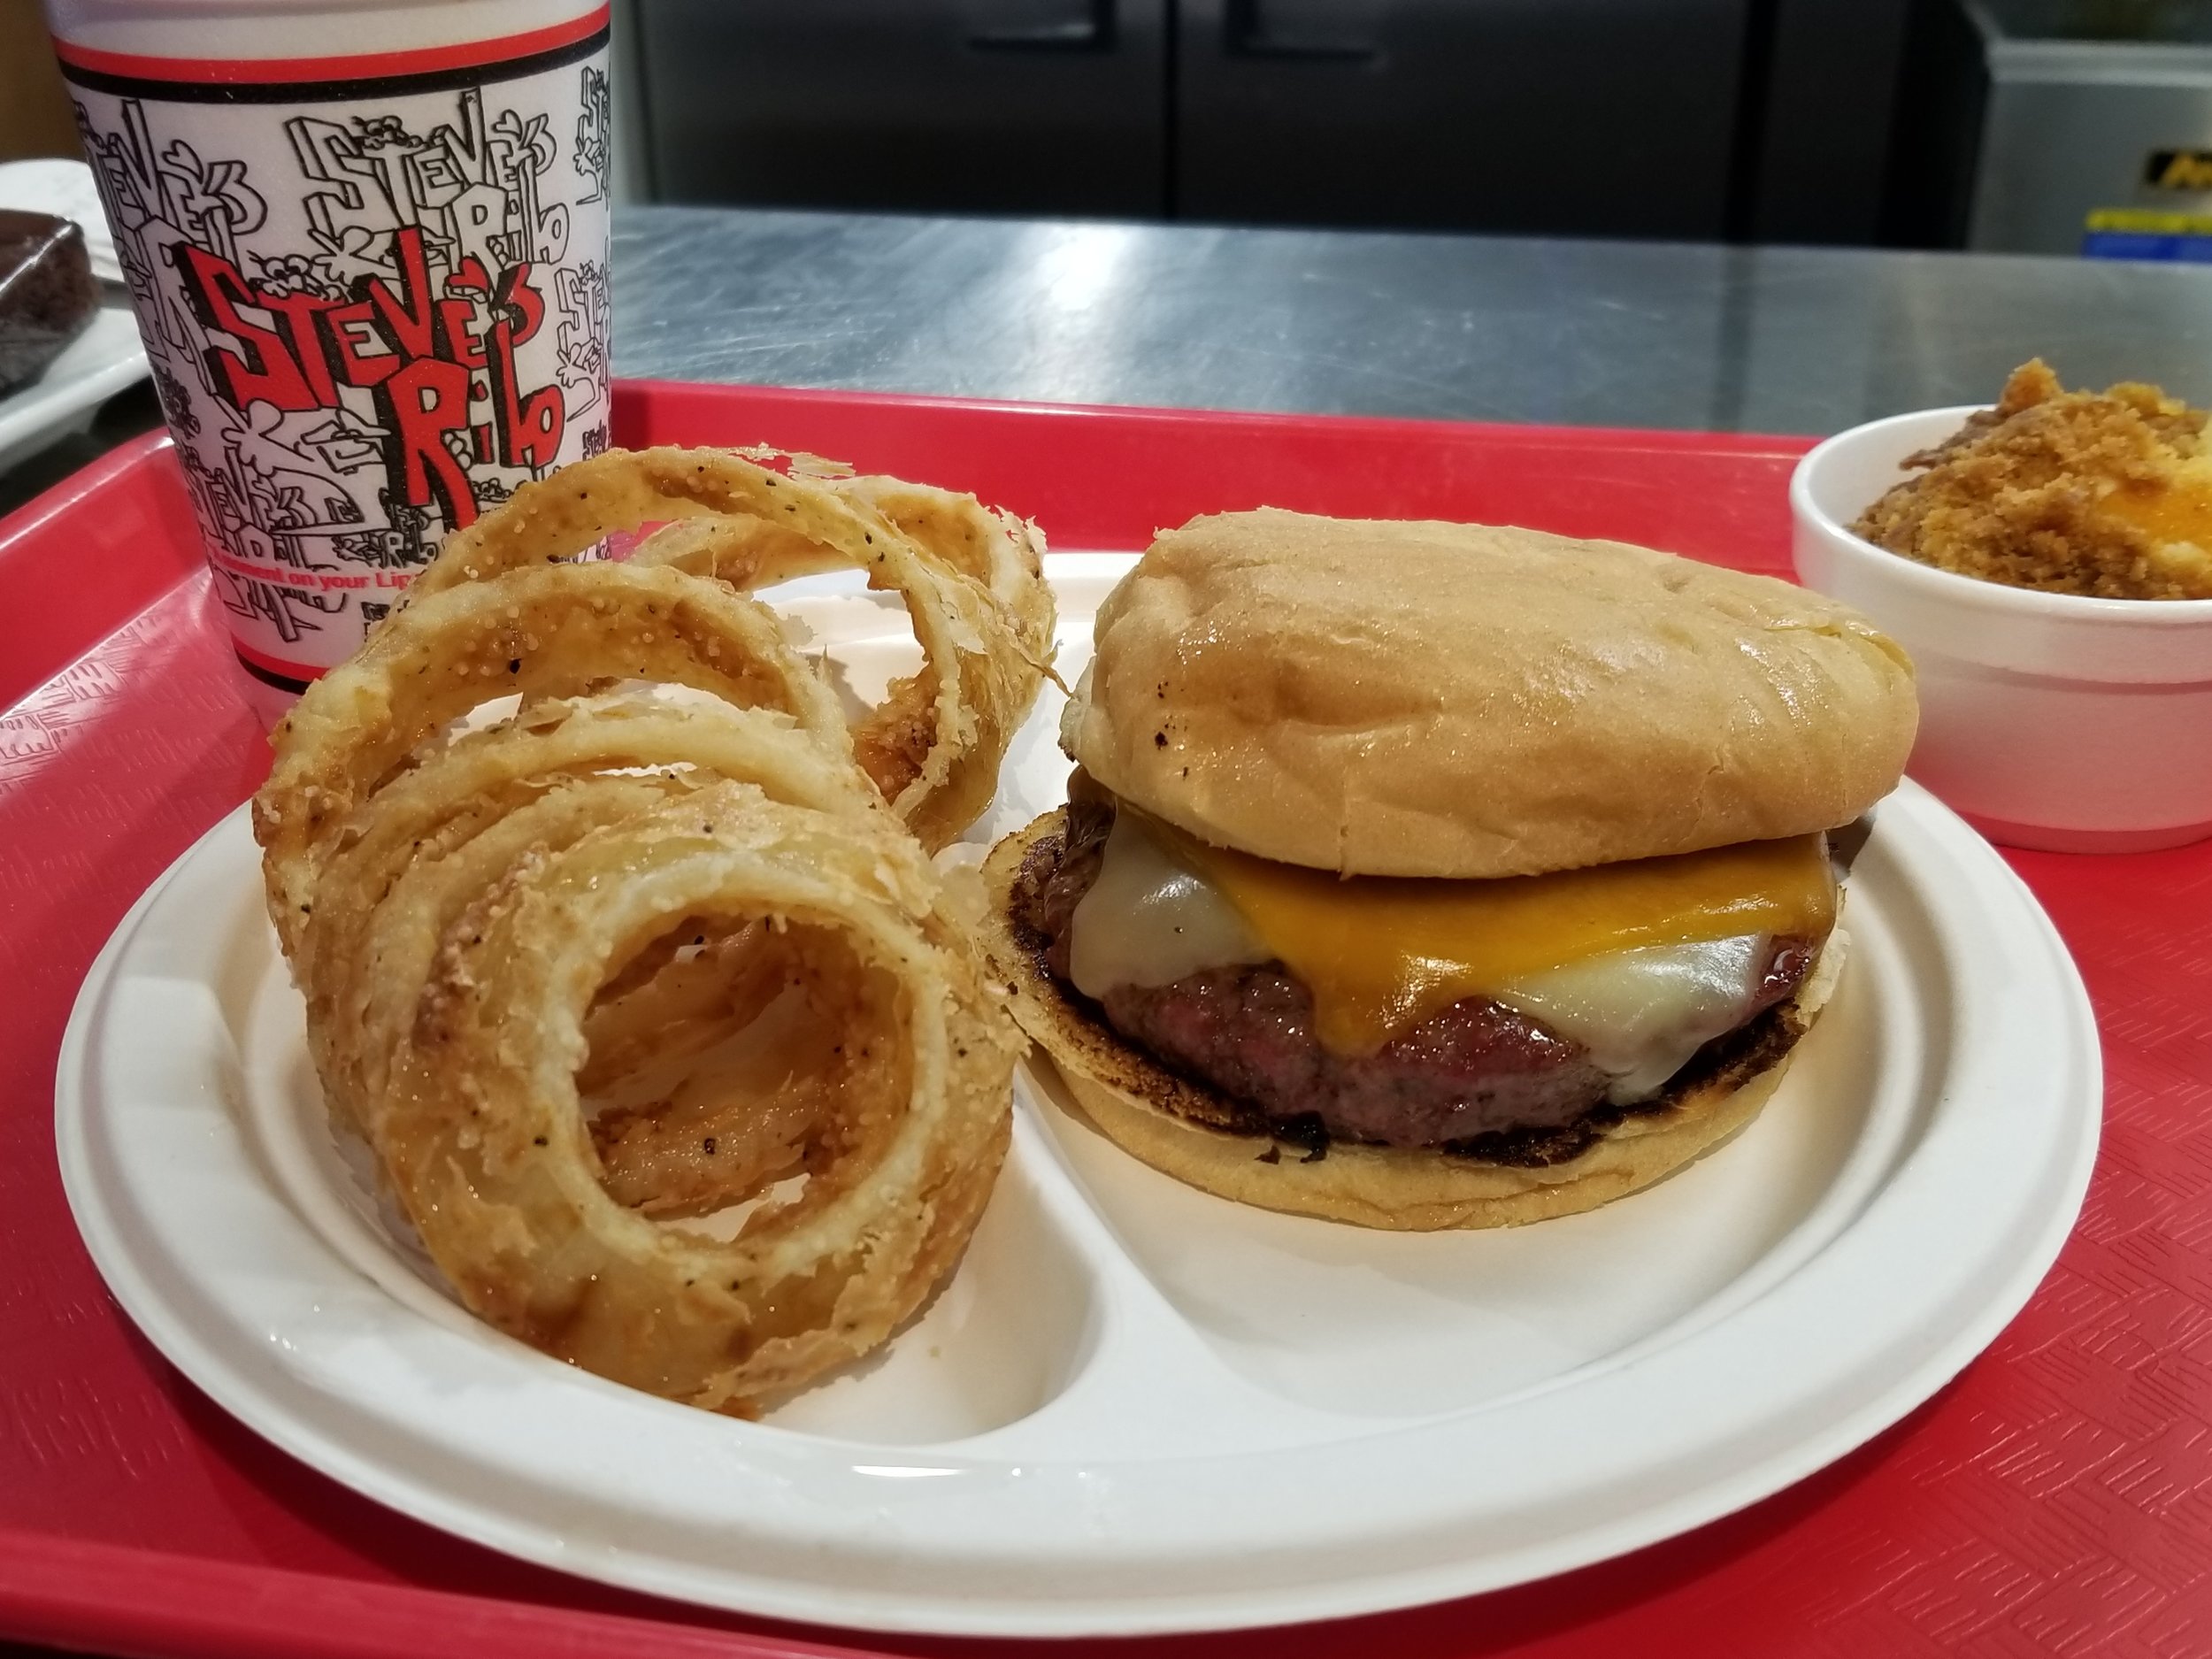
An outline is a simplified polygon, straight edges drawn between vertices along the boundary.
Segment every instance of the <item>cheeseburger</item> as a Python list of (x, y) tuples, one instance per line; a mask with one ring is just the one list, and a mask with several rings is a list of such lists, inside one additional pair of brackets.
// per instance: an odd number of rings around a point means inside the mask
[(998, 844), (987, 862), (987, 942), (1025, 1031), (1053, 1056), (1081, 1111), (1130, 1153), (1210, 1193), (1280, 1210), (1401, 1230), (1511, 1225), (1586, 1210), (1650, 1184), (1729, 1136), (1756, 1114), (1833, 985), (1844, 956), (1828, 831), (1850, 824), (1896, 784), (1916, 726), (1912, 671), (1903, 651), (1850, 610), (1787, 585), (1622, 544), (1440, 522), (1347, 522), (1269, 511), (1203, 518), (1162, 537), (1099, 609), (1091, 664), (1064, 716), (1062, 744), (1077, 764), (1066, 804)]

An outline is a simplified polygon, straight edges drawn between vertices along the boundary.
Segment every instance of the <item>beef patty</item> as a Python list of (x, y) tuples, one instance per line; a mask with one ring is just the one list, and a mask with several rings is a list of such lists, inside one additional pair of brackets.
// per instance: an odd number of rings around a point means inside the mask
[[(1606, 1102), (1611, 1077), (1594, 1064), (1583, 1046), (1493, 998), (1467, 997), (1402, 1033), (1370, 1056), (1333, 1054), (1314, 1035), (1311, 994), (1281, 963), (1205, 969), (1159, 987), (1118, 986), (1091, 1003), (1118, 1033), (1171, 1068), (1255, 1109), (1272, 1133), (1320, 1148), (1333, 1138), (1399, 1147), (1460, 1148), (1500, 1161), (1544, 1163), (1578, 1152), (1594, 1135), (1594, 1116), (1615, 1122), (1624, 1110)], [(1114, 813), (1113, 801), (1079, 773), (1071, 789), (1067, 835), (1056, 845), (1056, 864), (1018, 885), (1014, 921), (1040, 941), (1048, 964), (1068, 994), (1084, 1001), (1069, 982), (1070, 926), (1075, 907), (1097, 878)], [(1817, 941), (1786, 937), (1771, 943), (1758, 992), (1741, 1027), (1706, 1046), (1715, 1052), (1795, 991), (1816, 956)], [(1683, 1071), (1700, 1069), (1704, 1049)]]

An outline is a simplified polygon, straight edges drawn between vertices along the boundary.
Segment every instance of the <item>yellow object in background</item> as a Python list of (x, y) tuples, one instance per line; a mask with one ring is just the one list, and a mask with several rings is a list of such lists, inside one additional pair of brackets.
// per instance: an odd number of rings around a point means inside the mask
[(2212, 235), (2212, 214), (2183, 212), (2157, 209), (2108, 208), (2093, 211), (2087, 217), (2084, 227), (2091, 233), (2116, 233), (2155, 235)]

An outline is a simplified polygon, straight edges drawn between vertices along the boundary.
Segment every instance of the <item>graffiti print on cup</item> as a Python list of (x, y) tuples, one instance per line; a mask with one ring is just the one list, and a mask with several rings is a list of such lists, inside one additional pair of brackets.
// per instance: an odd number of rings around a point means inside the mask
[(62, 48), (87, 153), (93, 160), (158, 388), (242, 659), (264, 676), (300, 682), (350, 655), (441, 541), (529, 480), (609, 445), (607, 208), (611, 125), (603, 12), (564, 45), (508, 62), (364, 79), (195, 86), (88, 67)]

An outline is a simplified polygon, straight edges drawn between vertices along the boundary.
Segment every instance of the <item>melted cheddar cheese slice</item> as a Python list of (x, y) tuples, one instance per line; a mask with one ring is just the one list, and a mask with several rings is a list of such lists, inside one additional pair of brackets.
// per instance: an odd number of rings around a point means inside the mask
[(1192, 871), (1237, 914), (1256, 945), (1232, 959), (1279, 959), (1313, 993), (1317, 1037), (1334, 1053), (1365, 1054), (1466, 996), (1508, 995), (1557, 970), (1611, 954), (1759, 936), (1825, 937), (1834, 920), (1838, 895), (1823, 836), (1817, 834), (1526, 878), (1464, 880), (1336, 876), (1211, 847), (1156, 820), (1145, 819), (1123, 804), (1169, 861)]

